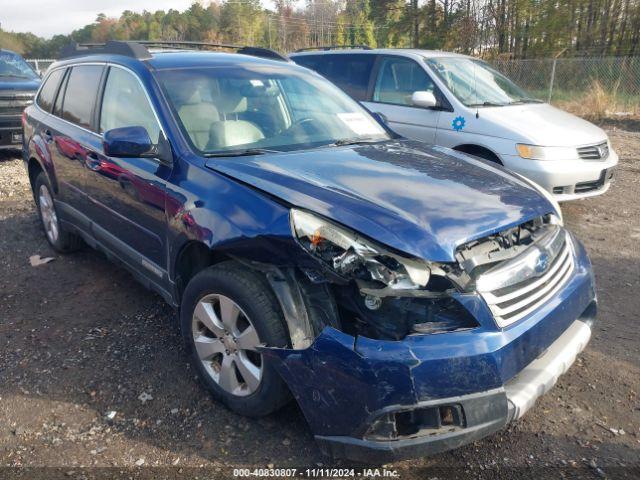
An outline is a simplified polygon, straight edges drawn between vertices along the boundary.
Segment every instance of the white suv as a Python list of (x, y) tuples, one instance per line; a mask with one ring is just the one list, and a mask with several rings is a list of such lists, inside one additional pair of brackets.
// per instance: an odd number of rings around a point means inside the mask
[(293, 61), (316, 71), (334, 82), (372, 112), (377, 113), (397, 133), (406, 137), (450, 148), (500, 163), (536, 182), (562, 201), (602, 194), (608, 190), (618, 158), (603, 130), (586, 121), (533, 98), (510, 80), (482, 61), (471, 57), (447, 52), (407, 49), (364, 49), (301, 51), (289, 55)]

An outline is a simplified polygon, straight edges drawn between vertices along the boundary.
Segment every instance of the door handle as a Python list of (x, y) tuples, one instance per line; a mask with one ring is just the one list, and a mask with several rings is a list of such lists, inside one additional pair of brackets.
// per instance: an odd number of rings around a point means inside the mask
[(98, 155), (95, 152), (91, 152), (91, 151), (86, 154), (85, 163), (88, 168), (95, 171), (99, 169), (100, 165), (100, 163)]

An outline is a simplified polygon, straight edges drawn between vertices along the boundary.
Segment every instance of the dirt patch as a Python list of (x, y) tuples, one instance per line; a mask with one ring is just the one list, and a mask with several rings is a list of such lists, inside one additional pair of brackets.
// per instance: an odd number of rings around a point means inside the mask
[[(0, 153), (0, 446), (0, 466), (32, 468), (0, 470), (0, 477), (39, 478), (193, 478), (232, 477), (233, 467), (321, 467), (336, 466), (320, 455), (302, 416), (294, 404), (267, 418), (254, 420), (238, 417), (210, 399), (188, 365), (172, 312), (158, 296), (142, 288), (130, 275), (90, 249), (66, 257), (55, 254), (47, 245), (35, 212), (26, 174), (17, 152)], [(523, 419), (502, 432), (458, 450), (428, 458), (393, 464), (403, 478), (498, 477), (584, 476), (640, 477), (640, 334), (637, 321), (640, 302), (640, 134), (611, 131), (612, 144), (622, 157), (615, 184), (605, 196), (563, 205), (566, 223), (587, 246), (597, 275), (600, 314), (592, 342), (566, 376)], [(35, 254), (56, 260), (34, 268), (29, 264), (29, 257)]]

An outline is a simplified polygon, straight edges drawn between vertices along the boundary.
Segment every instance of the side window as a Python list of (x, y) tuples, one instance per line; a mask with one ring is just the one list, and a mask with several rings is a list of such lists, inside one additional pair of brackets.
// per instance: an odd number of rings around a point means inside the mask
[(318, 56), (306, 55), (305, 56), (293, 57), (295, 63), (302, 66), (313, 70), (321, 74), (321, 67), (322, 65), (321, 60)]
[(69, 74), (69, 70), (67, 70), (66, 74), (65, 74), (58, 92), (52, 114), (59, 117), (62, 117), (62, 109), (66, 87), (68, 82)]
[(361, 101), (367, 101), (367, 92), (371, 73), (375, 59), (375, 55), (367, 54), (340, 54), (338, 55), (324, 55), (319, 58), (327, 58), (329, 65), (323, 66), (319, 65), (317, 71), (328, 78), (356, 100)]
[(435, 87), (433, 82), (421, 66), (411, 59), (389, 57), (383, 59), (379, 71), (375, 86), (373, 97), (373, 102), (379, 102), (410, 106), (412, 94), (416, 91), (429, 91), (435, 94)]
[(141, 85), (137, 78), (130, 73), (120, 68), (111, 67), (108, 75), (103, 97), (100, 118), (100, 133), (116, 128), (132, 126), (143, 126), (147, 131), (152, 141), (158, 144), (160, 129), (152, 109)]
[(72, 68), (67, 82), (62, 109), (62, 118), (85, 128), (90, 129), (93, 109), (103, 67), (98, 65), (80, 65)]
[(50, 112), (52, 108), (59, 83), (66, 69), (59, 69), (52, 72), (47, 78), (40, 92), (36, 101), (37, 105), (45, 111)]

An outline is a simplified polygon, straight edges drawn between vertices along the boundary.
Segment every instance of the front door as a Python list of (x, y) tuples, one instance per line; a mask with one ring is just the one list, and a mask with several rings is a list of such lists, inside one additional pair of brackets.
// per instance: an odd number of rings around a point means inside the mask
[(391, 129), (405, 137), (429, 143), (435, 143), (436, 137), (436, 132), (440, 110), (413, 106), (411, 100), (412, 94), (416, 91), (430, 91), (437, 97), (436, 87), (424, 68), (414, 60), (409, 58), (388, 55), (380, 56), (371, 100), (363, 103), (365, 107), (372, 112), (381, 114)]
[[(165, 211), (166, 181), (172, 169), (156, 158), (122, 158), (106, 156), (101, 144), (94, 159), (87, 163), (88, 170), (86, 190), (92, 204), (95, 236), (105, 242), (128, 262), (156, 281), (165, 279), (167, 266), (166, 253), (166, 220)], [(98, 118), (99, 134), (115, 128), (134, 126), (144, 127), (155, 144), (159, 141), (161, 130), (151, 105), (139, 80), (133, 73), (120, 67), (110, 66), (107, 75)]]

